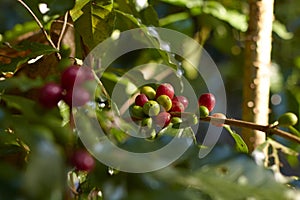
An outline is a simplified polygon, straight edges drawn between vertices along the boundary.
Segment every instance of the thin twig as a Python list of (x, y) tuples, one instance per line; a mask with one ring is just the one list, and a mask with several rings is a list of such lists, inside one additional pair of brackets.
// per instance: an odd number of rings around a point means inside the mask
[[(43, 26), (39, 19), (37, 17), (27, 4), (21, 0), (16, 0), (24, 6), (33, 17), (37, 24), (40, 28), (42, 32), (45, 36), (47, 40), (53, 48), (57, 49), (55, 45), (46, 31)], [(61, 59), (61, 57), (59, 53), (57, 53), (58, 58)]]
[(58, 39), (57, 46), (58, 51), (60, 48), (61, 42), (63, 38), (63, 36), (65, 32), (68, 19), (68, 12), (66, 12), (66, 14), (64, 16), (64, 20), (62, 28)]
[(241, 121), (243, 120), (229, 119), (225, 119), (209, 116), (205, 118), (200, 118), (201, 121), (206, 121), (208, 122), (213, 121), (220, 124), (225, 124), (240, 127), (256, 130), (258, 130), (266, 133), (267, 134), (272, 135), (272, 134), (280, 136), (298, 143), (300, 144), (300, 138), (285, 131), (279, 129), (275, 127), (268, 125), (259, 125), (251, 122)]

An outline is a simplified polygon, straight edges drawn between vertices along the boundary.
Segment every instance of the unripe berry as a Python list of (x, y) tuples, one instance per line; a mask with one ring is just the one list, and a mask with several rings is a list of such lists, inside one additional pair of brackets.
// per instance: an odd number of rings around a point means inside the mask
[(86, 89), (79, 87), (75, 87), (77, 88), (71, 89), (66, 91), (66, 95), (63, 98), (64, 101), (70, 106), (75, 106), (73, 107), (82, 106), (87, 103), (90, 99), (90, 95)]
[(169, 96), (165, 95), (161, 95), (156, 99), (159, 104), (166, 110), (164, 111), (169, 111), (172, 107), (172, 101)]
[(172, 112), (184, 112), (184, 107), (182, 103), (176, 100), (174, 101), (172, 101), (172, 108), (169, 110)]
[(132, 118), (136, 119), (140, 120), (138, 119), (143, 119), (145, 116), (143, 109), (143, 107), (136, 105), (132, 105), (131, 107), (130, 105), (129, 111)]
[(160, 110), (160, 106), (157, 102), (153, 100), (150, 100), (144, 104), (143, 109), (144, 113), (149, 116), (155, 116), (159, 114)]
[(293, 125), (297, 124), (298, 120), (298, 118), (294, 113), (288, 112), (286, 113), (285, 113), (278, 118), (278, 122), (280, 126), (295, 126)]
[(143, 95), (144, 93), (148, 98), (148, 99), (152, 100), (155, 99), (156, 93), (156, 91), (150, 86), (143, 86), (140, 91)]
[(182, 123), (182, 119), (179, 117), (172, 117), (171, 119), (171, 123), (175, 124)]
[(155, 121), (156, 125), (160, 126), (161, 127), (165, 127), (170, 123), (171, 119), (171, 114), (167, 112), (163, 112), (159, 113), (155, 118)]
[(95, 164), (95, 162), (92, 156), (85, 150), (76, 150), (71, 157), (71, 164), (75, 166), (77, 170), (88, 171), (88, 172), (92, 170), (94, 168)]
[(57, 104), (62, 98), (62, 92), (63, 90), (60, 85), (59, 85), (55, 83), (47, 83), (41, 88), (39, 96), (39, 101), (44, 107), (48, 108), (52, 108), (56, 106), (57, 106)]
[(209, 111), (207, 107), (205, 106), (199, 106), (199, 108), (200, 118), (204, 118), (208, 116), (209, 115)]
[(152, 118), (148, 117), (149, 118), (144, 118), (141, 123), (141, 125), (146, 127), (151, 128), (152, 126), (153, 121)]
[(144, 105), (148, 100), (147, 96), (144, 94), (139, 94), (135, 99), (135, 104), (139, 106), (143, 107)]
[(172, 85), (168, 83), (164, 83), (160, 85), (159, 86), (156, 91), (156, 98), (157, 98), (161, 95), (166, 95), (170, 97), (171, 100), (174, 96), (174, 89)]
[(189, 103), (188, 99), (184, 96), (177, 96), (173, 98), (172, 101), (178, 101), (182, 103), (185, 109), (187, 108)]
[(199, 106), (204, 106), (208, 108), (209, 112), (211, 112), (212, 111), (214, 107), (216, 102), (215, 97), (212, 93), (205, 93), (203, 94), (199, 97), (198, 102)]

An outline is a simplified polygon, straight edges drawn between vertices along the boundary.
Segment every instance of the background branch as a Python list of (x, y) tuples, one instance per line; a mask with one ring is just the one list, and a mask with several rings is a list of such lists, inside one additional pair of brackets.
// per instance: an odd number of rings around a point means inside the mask
[[(51, 38), (46, 31), (43, 26), (39, 19), (37, 17), (27, 4), (21, 0), (16, 0), (20, 3), (25, 7), (32, 16), (36, 22), (37, 24), (40, 28), (42, 32), (45, 36), (47, 40), (52, 47), (56, 49), (58, 49), (55, 45), (51, 39)], [(61, 59), (61, 57), (59, 53), (57, 53), (58, 58)]]
[(240, 120), (232, 119), (225, 119), (209, 116), (205, 118), (200, 118), (201, 121), (214, 122), (220, 124), (225, 124), (238, 127), (246, 128), (254, 130), (258, 130), (264, 132), (268, 135), (273, 135), (271, 134), (277, 135), (290, 140), (296, 142), (300, 144), (300, 138), (292, 134), (285, 131), (279, 129), (273, 126), (268, 125), (264, 126), (265, 125), (260, 125), (250, 122)]

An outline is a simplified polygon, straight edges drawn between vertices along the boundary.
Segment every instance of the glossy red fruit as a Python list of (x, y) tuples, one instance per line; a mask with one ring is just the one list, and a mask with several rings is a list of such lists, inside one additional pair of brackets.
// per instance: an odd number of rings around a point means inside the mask
[(84, 73), (81, 73), (82, 71), (82, 69), (80, 73), (79, 73), (80, 67), (77, 65), (73, 65), (64, 70), (61, 76), (61, 84), (63, 88), (68, 90), (73, 88), (75, 81), (79, 84), (85, 81)]
[(170, 112), (184, 112), (185, 109), (183, 104), (180, 102), (176, 100), (172, 100), (172, 109), (171, 107)]
[(81, 73), (81, 76), (83, 76), (84, 81), (91, 80), (93, 80), (95, 78), (92, 70), (90, 67), (84, 66), (85, 67), (81, 67), (79, 73)]
[(178, 101), (183, 104), (184, 108), (186, 109), (187, 108), (189, 103), (188, 99), (184, 96), (177, 96), (173, 98), (172, 101)]
[(44, 107), (48, 108), (52, 108), (56, 106), (57, 106), (57, 104), (62, 98), (62, 94), (63, 90), (61, 86), (55, 83), (47, 83), (41, 88), (39, 96), (39, 101)]
[(67, 90), (66, 94), (63, 98), (64, 101), (70, 106), (75, 106), (73, 107), (82, 106), (90, 100), (90, 95), (86, 89), (80, 87), (76, 87), (76, 88), (68, 90)]
[(156, 91), (156, 98), (157, 98), (161, 95), (166, 95), (170, 97), (170, 99), (173, 99), (174, 95), (174, 89), (172, 85), (168, 83), (164, 83), (160, 85), (159, 86)]
[(135, 99), (135, 105), (137, 105), (143, 107), (146, 102), (148, 102), (148, 99), (146, 95), (144, 94), (139, 94)]
[(71, 164), (75, 166), (77, 170), (88, 171), (88, 172), (92, 170), (95, 166), (95, 162), (93, 157), (85, 150), (81, 149), (79, 149), (74, 152), (71, 157)]
[(163, 112), (159, 113), (155, 118), (155, 121), (156, 125), (160, 126), (161, 127), (165, 127), (170, 123), (171, 119), (171, 114), (167, 112)]
[(204, 106), (208, 108), (209, 112), (211, 112), (215, 106), (216, 100), (215, 101), (215, 96), (211, 93), (205, 93), (203, 94), (199, 97), (198, 102), (199, 106)]

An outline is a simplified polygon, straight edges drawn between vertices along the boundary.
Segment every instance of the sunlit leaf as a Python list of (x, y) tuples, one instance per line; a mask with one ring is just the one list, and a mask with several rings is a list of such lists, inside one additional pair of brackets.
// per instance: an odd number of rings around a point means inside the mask
[(93, 1), (89, 1), (87, 4), (86, 1), (80, 3), (79, 7), (75, 7), (73, 14), (73, 16), (71, 11), (71, 16), (75, 22), (74, 22), (76, 30), (78, 31), (84, 42), (91, 50), (98, 44), (110, 36), (113, 30), (114, 26), (115, 14), (113, 10), (113, 5), (112, 1), (108, 0), (106, 1), (99, 2)]
[(273, 23), (273, 30), (277, 35), (283, 39), (287, 40), (292, 39), (294, 35), (293, 34), (293, 33), (287, 31), (286, 26), (277, 20), (274, 20)]
[(13, 29), (9, 30), (4, 33), (4, 38), (3, 36), (2, 41), (10, 41), (14, 39), (23, 34), (33, 31), (39, 30), (39, 28), (36, 22), (34, 21), (30, 21), (22, 24), (19, 24), (15, 25)]
[(246, 144), (240, 135), (235, 132), (232, 130), (231, 130), (230, 126), (224, 125), (226, 126), (224, 126), (226, 130), (230, 133), (236, 144), (236, 148), (239, 152), (248, 153), (248, 148)]
[(46, 55), (56, 52), (58, 52), (58, 50), (54, 48), (49, 45), (46, 45), (41, 43), (35, 42), (31, 42), (26, 40), (21, 43), (13, 47), (16, 51), (17, 52), (27, 52), (25, 55), (16, 57), (15, 58), (11, 58), (11, 62), (7, 64), (4, 64), (0, 66), (0, 70), (3, 72), (14, 72), (21, 64), (25, 63), (31, 59), (33, 59), (39, 56)]

